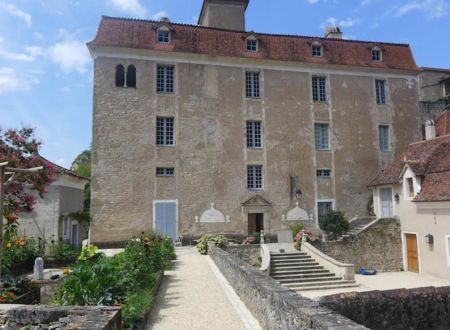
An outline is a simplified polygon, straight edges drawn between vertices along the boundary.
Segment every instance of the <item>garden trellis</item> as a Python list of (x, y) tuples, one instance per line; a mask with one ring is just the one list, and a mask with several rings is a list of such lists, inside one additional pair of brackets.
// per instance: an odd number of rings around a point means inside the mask
[[(0, 213), (1, 217), (0, 236), (0, 279), (1, 277), (1, 270), (3, 251), (3, 230), (4, 196), (5, 192), (12, 183), (16, 180), (19, 175), (31, 175), (37, 172), (42, 170), (43, 166), (26, 169), (22, 169), (7, 167), (8, 162), (2, 162), (0, 165)], [(9, 178), (5, 181), (6, 176)]]

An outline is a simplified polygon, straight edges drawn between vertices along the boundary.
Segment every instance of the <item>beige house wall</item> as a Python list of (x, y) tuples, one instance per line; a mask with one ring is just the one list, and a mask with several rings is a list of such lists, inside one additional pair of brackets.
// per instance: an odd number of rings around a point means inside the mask
[[(421, 275), (431, 275), (446, 278), (450, 278), (450, 247), (448, 241), (450, 237), (450, 202), (412, 202), (410, 198), (405, 198), (401, 184), (397, 184), (393, 186), (393, 195), (399, 194), (399, 203), (394, 202), (394, 215), (400, 219), (402, 234), (402, 242), (404, 269), (408, 270), (406, 251), (406, 247), (405, 234), (416, 234), (419, 254), (419, 270)], [(377, 187), (374, 191), (374, 208), (377, 215), (380, 216), (379, 201), (379, 189), (383, 187)], [(434, 241), (432, 245), (425, 243), (425, 236), (430, 234), (433, 235)]]
[[(380, 171), (383, 164), (419, 137), (418, 78), (414, 73), (331, 66), (327, 67), (297, 63), (266, 61), (125, 49), (92, 49), (95, 61), (94, 80), (92, 208), (93, 218), (91, 237), (93, 242), (120, 241), (142, 231), (152, 229), (153, 200), (178, 200), (178, 235), (186, 236), (214, 232), (247, 235), (247, 215), (241, 204), (258, 193), (272, 205), (264, 209), (266, 234), (289, 228), (290, 223), (281, 221), (283, 215), (295, 206), (291, 196), (290, 177), (298, 176), (302, 193), (300, 206), (316, 218), (318, 200), (334, 200), (336, 208), (345, 211), (349, 218), (366, 214), (366, 205), (370, 195), (365, 183)], [(160, 63), (174, 64), (176, 73), (176, 94), (155, 93), (155, 66)], [(175, 147), (155, 147), (156, 116), (175, 116)], [(119, 63), (125, 66), (132, 64), (137, 67), (137, 88), (115, 88), (114, 69)], [(263, 124), (263, 149), (247, 151), (245, 122), (249, 119), (261, 120)], [(331, 151), (316, 151), (314, 146), (314, 122), (330, 123)], [(261, 71), (261, 99), (245, 98), (245, 69)], [(327, 76), (329, 102), (312, 103), (311, 75)], [(247, 165), (263, 164), (264, 189), (260, 191), (247, 191)], [(196, 223), (194, 219), (210, 207), (210, 203), (231, 219), (230, 223)], [(391, 125), (391, 152), (380, 154), (378, 144), (378, 124)], [(389, 105), (377, 106), (375, 100), (374, 79), (386, 79)], [(175, 167), (175, 178), (155, 177), (155, 168), (163, 166)], [(332, 179), (316, 179), (316, 168), (331, 168)]]
[(445, 78), (450, 78), (450, 74), (449, 70), (440, 72), (438, 71), (430, 71), (425, 69), (420, 75), (421, 93), (421, 101), (435, 101), (445, 96), (445, 86), (441, 81)]

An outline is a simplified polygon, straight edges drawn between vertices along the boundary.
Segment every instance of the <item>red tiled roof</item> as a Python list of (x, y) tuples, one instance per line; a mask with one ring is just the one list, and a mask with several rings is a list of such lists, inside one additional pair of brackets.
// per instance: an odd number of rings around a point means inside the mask
[(446, 68), (441, 68), (425, 67), (421, 67), (422, 70), (425, 71), (441, 72), (444, 73), (450, 73), (450, 69)]
[(436, 131), (436, 135), (439, 136), (450, 134), (450, 111), (445, 111), (435, 122)]
[[(301, 36), (264, 34), (255, 34), (259, 41), (259, 50), (257, 54), (246, 52), (244, 40), (250, 34), (242, 31), (233, 31), (185, 24), (154, 22), (156, 21), (116, 18), (103, 16), (95, 39), (87, 44), (91, 46), (105, 46), (167, 51), (174, 52), (204, 54), (208, 55), (242, 57), (286, 61), (305, 62), (319, 64), (332, 64), (387, 69), (395, 69), (411, 71), (420, 71), (415, 62), (409, 45), (399, 44), (346, 40)], [(170, 46), (157, 44), (155, 29), (162, 24), (169, 24), (172, 31), (172, 42)], [(324, 56), (319, 58), (311, 56), (310, 45), (314, 41), (318, 41), (324, 46)], [(371, 56), (371, 49), (376, 45), (383, 50), (383, 62), (373, 62)]]
[(389, 164), (383, 172), (370, 182), (368, 186), (371, 187), (388, 184), (395, 184), (400, 182), (400, 176), (405, 166), (408, 165), (416, 176), (423, 176), (421, 191), (413, 201), (435, 201), (450, 200), (450, 135), (446, 135), (437, 138), (410, 144), (408, 148), (398, 157), (393, 162)]
[(47, 163), (55, 169), (56, 173), (61, 174), (66, 174), (79, 179), (88, 181), (91, 179), (77, 174), (71, 170), (63, 167), (52, 162), (41, 156), (39, 156), (43, 162)]

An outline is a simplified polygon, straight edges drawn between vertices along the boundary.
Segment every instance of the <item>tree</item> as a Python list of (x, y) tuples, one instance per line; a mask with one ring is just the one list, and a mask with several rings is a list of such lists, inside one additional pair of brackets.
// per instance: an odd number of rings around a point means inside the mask
[[(85, 150), (78, 155), (72, 163), (71, 170), (75, 173), (84, 177), (91, 178), (91, 164), (92, 148)], [(90, 203), (91, 189), (90, 182), (88, 182), (85, 187), (84, 194), (84, 211), (89, 213), (90, 209)]]
[(20, 129), (14, 129), (2, 130), (0, 127), (0, 162), (8, 162), (8, 167), (24, 169), (43, 166), (43, 170), (31, 175), (19, 175), (13, 183), (11, 183), (4, 193), (4, 208), (3, 215), (6, 216), (13, 214), (17, 215), (23, 211), (32, 211), (36, 201), (34, 192), (38, 193), (41, 198), (45, 192), (47, 188), (56, 178), (56, 172), (54, 167), (39, 156), (39, 149), (42, 144), (34, 135), (34, 129), (24, 127)]

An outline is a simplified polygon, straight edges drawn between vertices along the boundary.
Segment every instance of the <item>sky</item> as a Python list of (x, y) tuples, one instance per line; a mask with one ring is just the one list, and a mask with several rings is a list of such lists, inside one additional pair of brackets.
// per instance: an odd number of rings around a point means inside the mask
[[(172, 22), (196, 24), (203, 0), (0, 0), (0, 128), (35, 127), (37, 136), (44, 142), (40, 153), (53, 162), (68, 167), (79, 153), (90, 146), (92, 134), (92, 96), (93, 92), (92, 61), (85, 44), (95, 37), (101, 15), (159, 20), (162, 17), (169, 17)], [(326, 25), (339, 25), (344, 33), (344, 38), (362, 40), (407, 43), (411, 45), (417, 64), (423, 66), (450, 68), (450, 0), (251, 0), (247, 12), (247, 30), (270, 33), (322, 36)]]

